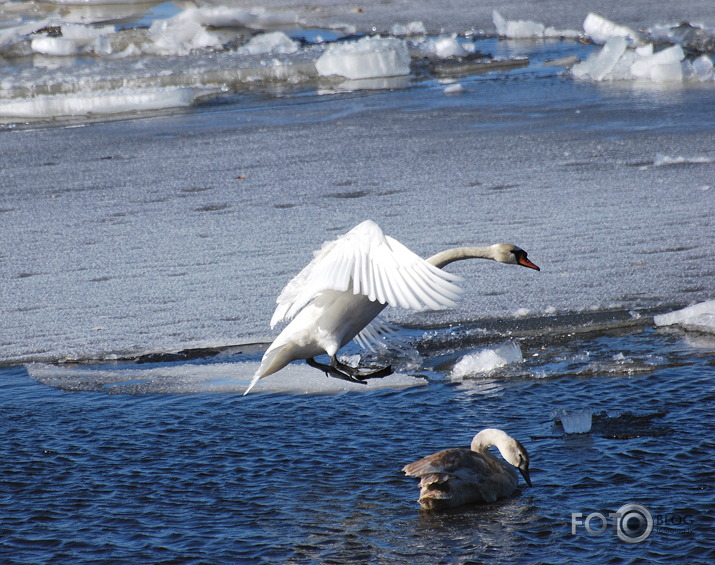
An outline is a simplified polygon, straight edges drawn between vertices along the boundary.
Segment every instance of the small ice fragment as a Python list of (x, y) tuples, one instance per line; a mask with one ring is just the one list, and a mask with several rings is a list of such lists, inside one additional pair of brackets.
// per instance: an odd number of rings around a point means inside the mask
[(253, 37), (242, 49), (251, 54), (281, 53), (286, 54), (295, 53), (298, 49), (298, 45), (283, 32), (277, 31), (275, 32), (264, 33)]
[(576, 412), (568, 413), (563, 413), (559, 418), (565, 433), (569, 434), (586, 433), (590, 431), (592, 426), (592, 413), (589, 409)]
[(685, 56), (681, 47), (676, 45), (651, 55), (641, 56), (630, 66), (631, 75), (635, 78), (647, 78), (655, 82), (678, 81), (682, 81), (682, 69), (680, 63)]
[(316, 68), (321, 76), (330, 76), (337, 75), (352, 79), (360, 79), (399, 76), (409, 74), (410, 58), (405, 41), (394, 38), (366, 37), (354, 42), (330, 45), (323, 55), (316, 61)]
[(45, 55), (56, 56), (68, 56), (76, 54), (78, 52), (77, 47), (74, 41), (61, 37), (48, 37), (42, 36), (33, 38), (31, 42), (31, 47), (34, 52)]
[(714, 66), (712, 60), (706, 55), (702, 55), (692, 62), (692, 67), (695, 79), (701, 81), (713, 80), (715, 77)]
[(597, 55), (589, 57), (587, 60), (572, 67), (572, 73), (577, 78), (581, 78), (590, 79), (598, 81), (604, 80), (615, 67), (625, 52), (627, 47), (626, 40), (622, 37), (614, 37), (609, 39), (601, 50)]
[(459, 83), (456, 83), (452, 84), (446, 85), (442, 92), (445, 94), (458, 94), (463, 92), (464, 90), (463, 86)]
[(544, 36), (545, 28), (543, 24), (537, 22), (526, 20), (506, 20), (497, 10), (493, 10), (493, 21), (499, 35), (506, 38), (515, 39), (542, 37)]
[(629, 40), (635, 45), (640, 45), (644, 43), (641, 35), (629, 27), (617, 24), (595, 13), (589, 13), (586, 17), (583, 24), (584, 32), (588, 36), (595, 42), (600, 43), (604, 43), (615, 37), (621, 37)]
[(436, 55), (441, 58), (466, 56), (470, 53), (454, 35), (449, 37), (441, 37), (434, 41), (434, 50)]
[(509, 341), (494, 348), (485, 348), (475, 353), (466, 355), (456, 363), (451, 372), (451, 377), (455, 378), (459, 378), (480, 373), (488, 372), (511, 363), (519, 362), (523, 360), (522, 352), (518, 344), (512, 341)]

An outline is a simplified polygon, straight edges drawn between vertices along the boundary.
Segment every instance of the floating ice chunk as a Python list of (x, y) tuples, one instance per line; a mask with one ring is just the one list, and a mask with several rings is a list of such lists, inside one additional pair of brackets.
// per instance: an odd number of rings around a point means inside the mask
[(590, 57), (585, 61), (576, 65), (572, 69), (573, 75), (578, 78), (589, 78), (598, 81), (603, 80), (614, 68), (625, 51), (627, 46), (626, 39), (620, 36), (616, 36), (609, 39), (599, 53), (594, 57)]
[(456, 36), (451, 36), (447, 37), (441, 37), (435, 40), (434, 41), (434, 52), (438, 57), (443, 58), (468, 55), (474, 52), (474, 47), (472, 43), (468, 48), (459, 41)]
[(635, 45), (640, 45), (645, 43), (641, 34), (626, 26), (617, 24), (595, 13), (589, 13), (584, 20), (583, 26), (585, 34), (591, 38), (595, 43), (605, 43), (610, 39), (617, 37), (625, 38), (630, 41)]
[(149, 35), (154, 44), (146, 47), (148, 51), (159, 55), (187, 55), (193, 50), (203, 48), (215, 49), (221, 46), (221, 40), (216, 34), (208, 32), (198, 20), (196, 9), (188, 9), (169, 19), (154, 21), (149, 30)]
[(499, 35), (503, 37), (515, 39), (540, 37), (544, 37), (545, 26), (541, 23), (525, 20), (506, 20), (497, 10), (493, 10), (493, 21)]
[(630, 67), (631, 75), (635, 78), (646, 78), (657, 82), (661, 82), (669, 80), (676, 81), (682, 81), (682, 71), (680, 63), (684, 58), (684, 54), (682, 48), (676, 45), (654, 54), (648, 54), (639, 57)]
[(70, 56), (91, 51), (100, 54), (111, 54), (111, 46), (107, 37), (116, 31), (114, 26), (106, 26), (98, 27), (75, 24), (62, 24), (61, 29), (62, 36), (38, 35), (32, 38), (30, 45), (33, 51), (37, 53), (52, 56)]
[(366, 37), (354, 42), (342, 43), (330, 45), (323, 55), (316, 61), (316, 68), (321, 76), (330, 76), (337, 75), (352, 79), (378, 78), (405, 75), (409, 74), (409, 67), (410, 59), (406, 44), (403, 40), (392, 38)]
[(453, 368), (451, 373), (451, 377), (456, 378), (460, 378), (480, 373), (488, 372), (511, 363), (519, 362), (523, 360), (522, 352), (519, 346), (516, 342), (510, 341), (493, 348), (486, 348), (475, 353), (467, 355), (458, 361)]
[(198, 95), (204, 95), (217, 90), (213, 90), (185, 87), (175, 87), (171, 88), (141, 89), (124, 89), (113, 91), (56, 95), (43, 95), (30, 98), (21, 98), (0, 100), (0, 116), (25, 119), (68, 116), (79, 116), (93, 114), (114, 114), (138, 111), (158, 110), (168, 108), (190, 106)]
[(570, 413), (564, 412), (556, 419), (560, 421), (565, 433), (570, 434), (586, 433), (590, 431), (592, 426), (592, 411), (588, 410), (584, 410)]
[(278, 53), (289, 54), (298, 51), (298, 45), (283, 32), (277, 31), (275, 32), (263, 33), (252, 38), (247, 44), (242, 47), (243, 50), (250, 54)]
[(657, 326), (664, 326), (677, 325), (686, 329), (690, 329), (710, 333), (715, 333), (715, 300), (710, 300), (673, 312), (660, 315), (654, 317), (654, 321)]
[(464, 90), (463, 86), (459, 83), (454, 83), (448, 85), (444, 87), (443, 92), (445, 94), (451, 95), (452, 94), (459, 94), (463, 92), (464, 92)]
[(63, 37), (52, 37), (40, 36), (32, 39), (31, 44), (32, 50), (36, 53), (53, 56), (69, 56), (77, 54), (79, 50), (74, 42)]
[(692, 62), (688, 61), (684, 62), (684, 72), (686, 80), (709, 81), (715, 79), (715, 72), (713, 63), (709, 56), (705, 55), (702, 55)]

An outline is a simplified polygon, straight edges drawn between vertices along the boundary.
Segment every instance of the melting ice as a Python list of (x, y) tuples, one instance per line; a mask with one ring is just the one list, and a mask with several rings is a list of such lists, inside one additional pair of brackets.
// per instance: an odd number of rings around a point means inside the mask
[[(346, 83), (342, 88), (396, 88), (408, 86), (407, 78), (421, 59), (451, 60), (476, 56), (474, 30), (429, 37), (423, 22), (394, 23), (383, 36), (350, 37), (356, 29), (336, 21), (323, 21), (324, 31), (307, 40), (308, 13), (289, 10), (270, 11), (261, 7), (246, 9), (214, 3), (173, 9), (147, 20), (136, 5), (119, 5), (112, 17), (100, 10), (28, 11), (0, 28), (0, 56), (5, 68), (0, 81), (0, 116), (9, 121), (151, 109), (185, 106), (210, 93), (219, 93), (262, 82), (278, 81), (289, 85), (331, 77), (364, 82)], [(715, 77), (710, 53), (715, 47), (715, 33), (689, 24), (657, 27), (643, 34), (594, 14), (587, 14), (582, 31), (556, 29), (544, 23), (523, 19), (507, 19), (495, 10), (492, 17), (497, 36), (504, 38), (585, 38), (604, 45), (601, 52), (574, 66), (572, 76), (580, 80), (646, 80), (656, 82), (712, 81)], [(573, 40), (574, 59), (583, 45)], [(452, 86), (445, 93), (461, 92), (461, 87)], [(686, 56), (686, 52), (695, 51), (699, 56)]]
[(671, 326), (676, 325), (688, 329), (710, 333), (715, 333), (715, 300), (710, 300), (705, 302), (693, 305), (677, 311), (659, 315), (654, 317), (654, 321), (657, 326)]

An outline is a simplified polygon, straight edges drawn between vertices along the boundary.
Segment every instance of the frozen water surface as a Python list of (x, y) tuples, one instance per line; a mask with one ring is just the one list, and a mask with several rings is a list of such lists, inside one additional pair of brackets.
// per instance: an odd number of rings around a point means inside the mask
[[(712, 449), (713, 287), (715, 130), (711, 2), (602, 2), (586, 24), (593, 3), (363, 2), (214, 2), (119, 5), (7, 2), (0, 7), (0, 114), (0, 355), (1, 563), (308, 562), (423, 563), (454, 561), (671, 563), (675, 558), (713, 561), (706, 516), (712, 509)], [(394, 367), (395, 374), (365, 386), (339, 381), (297, 362), (260, 382), (253, 394), (241, 396), (275, 331), (268, 327), (278, 293), (322, 244), (369, 218), (423, 257), (456, 245), (510, 242), (525, 248), (541, 272), (483, 261), (458, 262), (447, 268), (463, 277), (464, 298), (457, 308), (427, 314), (388, 309), (384, 315), (397, 326), (403, 350), (367, 352), (350, 343), (342, 353), (344, 362)], [(403, 465), (439, 449), (467, 444), (476, 431), (489, 425), (507, 430), (530, 450), (533, 486), (500, 503), (438, 515), (418, 512), (415, 484), (399, 473)], [(571, 513), (612, 512), (631, 501), (646, 505), (655, 516), (692, 520), (692, 528), (658, 529), (641, 545), (621, 542), (610, 524), (602, 537), (570, 529)], [(315, 63), (332, 53), (331, 72), (323, 76)], [(505, 34), (495, 27), (493, 9), (503, 18)], [(530, 27), (538, 38), (514, 38)]]

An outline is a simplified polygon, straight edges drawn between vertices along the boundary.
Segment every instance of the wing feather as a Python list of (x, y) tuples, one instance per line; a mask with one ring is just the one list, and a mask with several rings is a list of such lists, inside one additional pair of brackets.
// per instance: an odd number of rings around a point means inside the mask
[(371, 300), (397, 307), (419, 310), (453, 307), (463, 291), (455, 283), (462, 278), (435, 267), (417, 255), (395, 239), (385, 235), (377, 224), (369, 220), (360, 224), (341, 237), (326, 243), (316, 252), (313, 260), (288, 283), (276, 300), (277, 306), (271, 321), (271, 327), (282, 321), (291, 319), (319, 293), (325, 290), (348, 291), (366, 296)]

